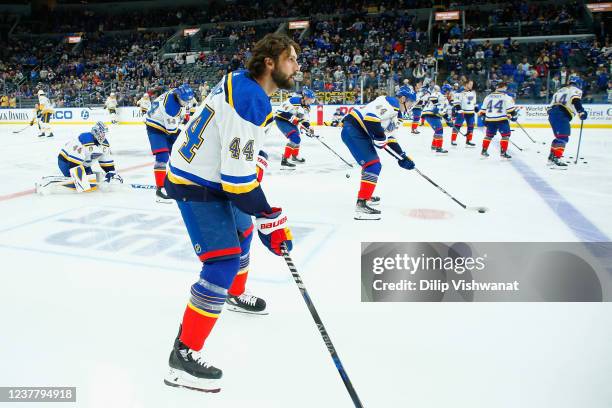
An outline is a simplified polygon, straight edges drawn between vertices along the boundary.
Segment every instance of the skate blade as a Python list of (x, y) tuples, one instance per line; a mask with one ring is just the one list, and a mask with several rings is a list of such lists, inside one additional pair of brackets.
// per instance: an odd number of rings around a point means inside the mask
[(372, 220), (379, 220), (381, 219), (381, 215), (379, 214), (356, 214), (354, 217), (355, 220), (367, 220), (365, 221)]
[(297, 169), (294, 167), (287, 167), (283, 166), (279, 169), (285, 171), (293, 171)]
[(369, 206), (376, 206), (380, 205), (380, 202), (372, 202), (368, 201), (365, 203)]
[(563, 171), (564, 171), (568, 170), (568, 166), (562, 166), (552, 165), (548, 165), (548, 168), (552, 170)]
[(230, 311), (238, 313), (248, 314), (257, 315), (268, 315), (269, 313), (266, 308), (265, 310), (259, 312), (246, 310), (236, 306), (226, 303), (225, 309)]
[(170, 199), (166, 199), (157, 197), (156, 200), (157, 203), (166, 204), (172, 204), (172, 201), (174, 201)]
[(186, 373), (171, 368), (168, 374), (164, 379), (164, 384), (177, 388), (183, 388), (196, 391), (210, 393), (216, 393), (221, 392), (220, 379), (202, 379), (194, 377)]

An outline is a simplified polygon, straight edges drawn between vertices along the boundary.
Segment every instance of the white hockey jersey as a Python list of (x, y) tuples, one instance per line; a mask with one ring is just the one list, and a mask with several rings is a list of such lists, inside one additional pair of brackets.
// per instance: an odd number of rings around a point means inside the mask
[(502, 92), (495, 91), (488, 95), (483, 101), (480, 112), (485, 114), (485, 121), (490, 122), (508, 120), (510, 115), (516, 110), (513, 98)]
[(427, 115), (440, 117), (444, 117), (448, 112), (450, 108), (449, 102), (446, 96), (442, 95), (440, 92), (432, 91), (426, 99), (422, 114)]
[(140, 109), (142, 113), (146, 113), (150, 110), (151, 106), (151, 103), (150, 98), (147, 98), (141, 97), (137, 102), (136, 104)]
[(211, 91), (173, 145), (167, 173), (168, 180), (174, 185), (204, 187), (223, 192), (244, 211), (250, 214), (270, 210), (256, 176), (257, 155), (264, 143), (264, 139), (273, 120), (272, 107), (268, 96), (263, 89), (247, 72), (241, 70), (226, 75)]
[(276, 111), (275, 116), (276, 119), (287, 121), (292, 123), (296, 125), (300, 122), (309, 122), (309, 118), (310, 110), (308, 106), (302, 105), (302, 96), (293, 96), (282, 102)]
[(77, 165), (83, 165), (86, 167), (91, 167), (93, 161), (97, 161), (104, 171), (114, 170), (114, 162), (111, 155), (110, 145), (106, 139), (101, 143), (98, 143), (93, 134), (89, 132), (81, 134), (77, 137), (66, 142), (59, 155), (68, 161)]
[(116, 97), (114, 97), (108, 96), (106, 100), (104, 105), (106, 109), (111, 110), (116, 110), (117, 106), (117, 101)]
[(413, 109), (423, 109), (430, 94), (430, 90), (422, 88), (417, 94), (415, 103)]
[(569, 114), (571, 118), (578, 113), (573, 103), (577, 100), (581, 101), (582, 95), (582, 91), (573, 85), (569, 85), (560, 89), (553, 95), (550, 107), (559, 106), (565, 109)]
[(460, 111), (465, 114), (474, 114), (477, 101), (476, 91), (470, 90), (463, 90), (459, 95)]
[(377, 147), (381, 147), (385, 145), (389, 134), (393, 132), (398, 126), (399, 103), (397, 99), (389, 96), (380, 96), (361, 108), (355, 108), (345, 118), (346, 121), (348, 117), (360, 127), (372, 138), (374, 143)]
[(181, 113), (182, 107), (179, 102), (173, 91), (169, 91), (162, 94), (152, 102), (150, 110), (147, 112), (147, 116), (144, 123), (149, 127), (160, 131), (167, 134), (176, 134), (179, 130), (179, 125), (181, 122)]
[(49, 114), (54, 112), (53, 107), (49, 99), (44, 95), (40, 95), (39, 97), (38, 95), (39, 105), (39, 109), (42, 115), (43, 114)]

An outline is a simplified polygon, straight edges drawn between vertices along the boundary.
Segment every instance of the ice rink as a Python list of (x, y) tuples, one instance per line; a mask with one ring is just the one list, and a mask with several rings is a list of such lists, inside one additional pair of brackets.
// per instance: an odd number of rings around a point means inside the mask
[[(499, 160), (498, 135), (491, 145), (489, 160), (480, 159), (482, 130), (475, 131), (476, 149), (466, 149), (461, 135), (458, 147), (450, 147), (450, 130), (445, 128), (446, 157), (435, 156), (430, 150), (432, 130), (422, 126), (420, 136), (402, 128), (398, 139), (419, 169), (468, 206), (486, 206), (491, 210), (484, 215), (464, 210), (414, 172), (400, 169), (392, 158), (381, 151), (383, 169), (376, 192), (382, 199), (380, 221), (353, 221), (353, 213), (359, 181), (359, 169), (349, 170), (317, 140), (304, 140), (301, 151), (307, 162), (294, 172), (281, 171), (278, 166), (285, 140), (277, 133), (267, 143), (271, 167), (262, 182), (270, 203), (285, 210), (295, 237), (292, 256), (365, 407), (609, 408), (612, 400), (609, 376), (612, 371), (612, 307), (607, 303), (360, 303), (360, 245), (361, 241), (510, 242), (610, 241), (612, 234), (612, 131), (584, 128), (580, 160), (565, 171), (551, 171), (545, 166), (552, 134), (549, 129), (525, 129), (538, 143), (533, 143), (517, 128), (510, 139), (524, 150), (511, 146), (512, 162)], [(222, 392), (215, 395), (167, 387), (161, 382), (167, 370), (167, 359), (193, 282), (201, 269), (175, 205), (156, 204), (152, 189), (42, 196), (33, 194), (34, 182), (43, 176), (59, 174), (56, 157), (63, 143), (91, 126), (54, 125), (55, 138), (38, 139), (33, 128), (13, 135), (22, 125), (0, 127), (2, 150), (0, 197), (1, 320), (4, 328), (0, 336), (1, 386), (77, 386), (77, 404), (53, 404), (70, 407), (353, 407), (350, 399), (282, 258), (273, 256), (257, 239), (253, 240), (249, 290), (269, 302), (269, 316), (251, 316), (224, 311), (206, 346), (208, 359), (224, 371)], [(143, 125), (114, 125), (108, 134), (118, 171), (127, 183), (153, 184), (152, 158)], [(348, 160), (349, 156), (336, 128), (316, 128), (325, 141)], [(574, 128), (565, 156), (575, 156), (579, 130)]]

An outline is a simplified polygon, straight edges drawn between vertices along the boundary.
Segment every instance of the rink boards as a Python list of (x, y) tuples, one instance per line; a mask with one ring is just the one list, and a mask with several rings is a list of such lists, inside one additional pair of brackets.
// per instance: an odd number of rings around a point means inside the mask
[[(110, 122), (109, 112), (102, 108), (84, 107), (86, 108), (57, 108), (52, 118), (52, 123), (59, 124), (92, 124), (100, 120)], [(542, 104), (534, 105), (519, 105), (519, 122), (525, 127), (540, 128), (549, 127), (546, 109), (547, 105)], [(584, 106), (590, 115), (584, 125), (585, 128), (592, 128), (607, 129), (612, 128), (612, 104), (593, 104)], [(317, 105), (312, 107), (310, 114), (311, 124), (322, 125), (327, 121), (332, 121), (334, 112), (339, 108), (346, 114), (359, 105)], [(34, 116), (34, 109), (0, 109), (0, 125), (11, 124), (28, 124)], [(141, 124), (143, 120), (143, 115), (137, 107), (119, 107), (118, 112), (118, 119), (120, 124)], [(580, 127), (580, 123), (577, 119), (572, 122), (572, 127)]]

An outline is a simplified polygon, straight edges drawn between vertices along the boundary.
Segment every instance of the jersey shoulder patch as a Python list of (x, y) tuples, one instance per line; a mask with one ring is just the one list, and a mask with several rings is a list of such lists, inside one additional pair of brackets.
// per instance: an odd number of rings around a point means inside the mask
[(251, 78), (246, 70), (239, 70), (226, 75), (224, 82), (224, 88), (226, 101), (237, 113), (241, 118), (257, 126), (265, 127), (273, 121), (272, 108), (269, 97), (257, 82)]

